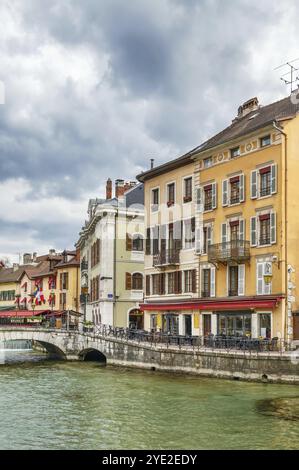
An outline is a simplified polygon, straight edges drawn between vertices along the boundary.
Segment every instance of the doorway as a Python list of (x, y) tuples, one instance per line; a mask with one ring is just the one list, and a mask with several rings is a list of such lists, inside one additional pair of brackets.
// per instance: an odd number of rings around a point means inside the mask
[(192, 316), (190, 315), (184, 315), (185, 336), (192, 336)]
[(204, 314), (203, 317), (203, 335), (206, 336), (210, 335), (211, 333), (211, 314)]

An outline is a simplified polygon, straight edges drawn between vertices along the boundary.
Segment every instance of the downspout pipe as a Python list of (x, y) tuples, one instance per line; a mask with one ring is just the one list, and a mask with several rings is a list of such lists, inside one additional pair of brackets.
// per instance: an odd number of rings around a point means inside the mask
[(273, 126), (280, 134), (284, 136), (284, 208), (285, 218), (284, 229), (285, 227), (284, 234), (285, 241), (284, 248), (285, 271), (284, 275), (285, 287), (285, 322), (284, 329), (285, 327), (284, 337), (288, 339), (288, 295), (288, 238), (287, 234), (288, 226), (287, 228), (288, 220), (288, 212), (287, 189), (287, 173), (288, 169), (287, 164), (287, 133), (283, 129), (277, 122), (278, 121), (273, 121)]

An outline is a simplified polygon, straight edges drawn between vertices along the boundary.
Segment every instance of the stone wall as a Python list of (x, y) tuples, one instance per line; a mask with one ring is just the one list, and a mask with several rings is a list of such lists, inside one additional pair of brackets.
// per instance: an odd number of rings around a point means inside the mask
[(0, 329), (0, 341), (23, 339), (34, 340), (43, 346), (48, 352), (57, 354), (64, 358), (71, 360), (83, 360), (88, 352), (94, 350), (101, 352), (106, 358), (108, 364), (156, 370), (195, 374), (205, 376), (256, 381), (263, 381), (281, 383), (299, 384), (299, 350), (288, 353), (256, 353), (184, 348), (170, 347), (125, 341), (111, 337), (105, 337), (74, 333), (69, 333), (57, 330), (50, 331), (45, 330), (23, 329), (18, 328), (18, 330)]

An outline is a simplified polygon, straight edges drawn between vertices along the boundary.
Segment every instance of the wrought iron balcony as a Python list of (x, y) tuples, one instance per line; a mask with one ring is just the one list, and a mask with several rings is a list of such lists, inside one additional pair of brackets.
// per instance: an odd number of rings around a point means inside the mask
[(250, 245), (249, 241), (241, 240), (234, 240), (228, 242), (210, 245), (209, 244), (208, 251), (208, 261), (212, 263), (222, 263), (226, 264), (229, 262), (235, 262), (240, 263), (250, 259)]
[(81, 269), (82, 273), (83, 271), (87, 271), (88, 269), (88, 262), (86, 261), (82, 261), (81, 264)]
[(171, 265), (178, 265), (180, 261), (180, 251), (177, 249), (167, 249), (169, 250), (164, 250), (159, 252), (159, 253), (153, 255), (153, 266), (155, 267)]

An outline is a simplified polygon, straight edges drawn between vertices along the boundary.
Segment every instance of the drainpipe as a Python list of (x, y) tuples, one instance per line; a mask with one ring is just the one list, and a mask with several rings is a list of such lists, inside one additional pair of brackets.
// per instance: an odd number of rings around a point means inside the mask
[(278, 125), (276, 121), (273, 121), (273, 126), (276, 130), (280, 132), (280, 134), (284, 136), (284, 212), (285, 216), (284, 225), (284, 252), (285, 268), (284, 277), (285, 289), (284, 287), (285, 293), (285, 305), (284, 338), (289, 339), (288, 328), (288, 267), (288, 240), (287, 233), (288, 215), (287, 192), (287, 169), (288, 171), (287, 162), (287, 136), (286, 132), (284, 132), (283, 128)]

